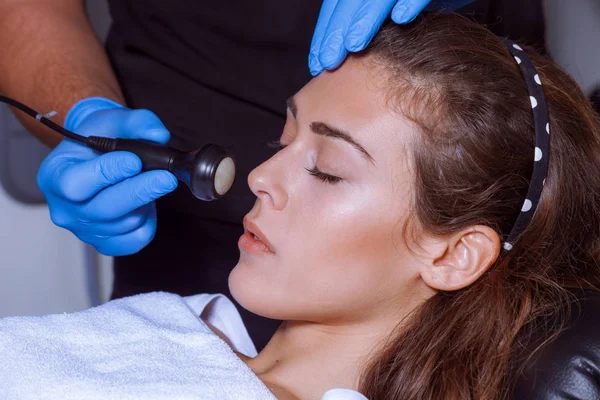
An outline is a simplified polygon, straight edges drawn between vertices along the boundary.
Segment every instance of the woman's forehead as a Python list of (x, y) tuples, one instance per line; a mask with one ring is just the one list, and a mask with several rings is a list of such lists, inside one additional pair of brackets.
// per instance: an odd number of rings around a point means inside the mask
[(294, 96), (298, 121), (303, 124), (308, 124), (315, 121), (322, 121), (350, 133), (354, 139), (364, 144), (365, 147), (373, 149), (373, 157), (379, 152), (405, 147), (408, 139), (414, 131), (414, 125), (390, 106), (389, 88), (387, 84), (387, 79), (375, 71), (373, 66), (360, 61), (349, 59), (339, 68), (331, 72), (325, 71), (312, 80)]

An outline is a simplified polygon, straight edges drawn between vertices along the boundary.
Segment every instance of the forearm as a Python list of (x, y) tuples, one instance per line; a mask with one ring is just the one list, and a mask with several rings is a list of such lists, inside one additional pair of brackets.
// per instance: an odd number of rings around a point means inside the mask
[[(123, 97), (102, 45), (97, 38), (88, 20), (82, 0), (0, 0), (0, 93), (18, 100), (43, 113), (55, 110), (59, 114), (51, 119), (62, 125), (71, 106), (84, 97), (99, 96), (111, 99), (123, 104)], [(18, 111), (14, 112), (28, 130), (45, 143), (52, 146), (56, 145), (62, 137)]]

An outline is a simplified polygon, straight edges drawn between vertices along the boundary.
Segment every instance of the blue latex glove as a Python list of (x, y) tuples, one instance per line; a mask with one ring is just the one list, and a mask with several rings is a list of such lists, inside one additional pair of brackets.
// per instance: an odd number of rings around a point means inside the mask
[[(150, 171), (141, 173), (141, 160), (131, 152), (113, 152), (101, 155), (88, 148), (66, 138), (45, 159), (38, 172), (37, 181), (48, 202), (51, 218), (54, 223), (71, 231), (81, 240), (92, 245), (102, 254), (116, 256), (132, 254), (140, 250), (153, 239), (156, 229), (156, 212), (154, 200), (174, 190), (177, 186), (177, 178), (167, 171)], [(65, 128), (85, 136), (99, 136), (141, 139), (162, 143), (168, 142), (170, 134), (155, 114), (147, 110), (133, 110), (125, 108), (113, 101), (101, 98), (87, 98), (74, 105), (65, 120)]]
[(320, 12), (311, 45), (309, 56), (309, 68), (312, 75), (316, 76), (325, 69), (333, 69), (338, 67), (346, 56), (348, 51), (355, 52), (362, 50), (366, 47), (384, 22), (391, 13), (392, 20), (398, 24), (406, 24), (415, 19), (417, 15), (426, 8), (438, 11), (451, 11), (471, 2), (474, 0), (330, 0), (324, 0)]

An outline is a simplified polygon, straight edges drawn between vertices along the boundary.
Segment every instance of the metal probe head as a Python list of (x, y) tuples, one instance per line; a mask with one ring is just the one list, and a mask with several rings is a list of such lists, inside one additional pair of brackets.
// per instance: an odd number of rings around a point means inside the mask
[(173, 157), (170, 165), (169, 170), (188, 186), (195, 197), (205, 201), (208, 201), (221, 198), (230, 190), (235, 180), (235, 162), (232, 154), (226, 151), (223, 147), (213, 144), (209, 144), (195, 152), (185, 154), (183, 157), (178, 154)]
[(225, 157), (220, 163), (216, 171), (214, 180), (215, 190), (218, 195), (223, 196), (229, 191), (233, 184), (235, 179), (235, 163), (231, 157)]

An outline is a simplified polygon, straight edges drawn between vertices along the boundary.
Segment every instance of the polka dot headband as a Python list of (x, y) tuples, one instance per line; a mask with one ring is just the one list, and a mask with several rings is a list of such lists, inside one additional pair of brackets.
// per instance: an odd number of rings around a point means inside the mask
[(549, 119), (547, 107), (541, 81), (533, 65), (522, 48), (509, 39), (503, 39), (504, 42), (518, 64), (524, 77), (529, 93), (534, 120), (535, 132), (535, 139), (534, 164), (532, 175), (527, 193), (520, 213), (516, 221), (503, 246), (505, 250), (511, 250), (514, 242), (526, 228), (530, 222), (539, 202), (548, 171), (549, 147)]

